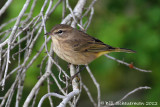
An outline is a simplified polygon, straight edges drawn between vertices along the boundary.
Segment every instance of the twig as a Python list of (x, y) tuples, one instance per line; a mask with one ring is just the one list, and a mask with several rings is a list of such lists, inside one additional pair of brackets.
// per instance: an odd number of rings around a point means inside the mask
[(66, 97), (56, 93), (48, 93), (42, 97), (38, 105), (38, 107), (41, 107), (44, 100), (48, 97), (52, 96), (62, 99)]
[(88, 23), (85, 29), (85, 31), (86, 31), (91, 23), (92, 18), (94, 13), (94, 8), (92, 6), (90, 16), (88, 20)]
[(62, 17), (62, 21), (65, 17), (66, 11), (66, 0), (63, 0), (63, 8)]
[(72, 98), (75, 96), (79, 94), (79, 89), (76, 89), (74, 90), (67, 95), (63, 100), (57, 107), (66, 107), (66, 105), (71, 99)]
[(44, 81), (50, 74), (50, 71), (46, 72), (43, 74), (43, 75), (32, 89), (30, 93), (24, 103), (23, 107), (28, 107), (28, 106), (34, 95), (34, 94)]
[(97, 94), (98, 107), (100, 107), (101, 95), (100, 86), (98, 82), (97, 82), (90, 69), (89, 66), (86, 66), (86, 68), (90, 76), (93, 81), (93, 82), (95, 85), (96, 86), (98, 95)]
[(42, 70), (43, 64), (46, 59), (48, 56), (47, 55), (45, 56), (44, 57), (41, 62), (40, 67), (40, 76), (42, 76)]
[(139, 87), (133, 90), (128, 93), (122, 98), (118, 101), (116, 101), (116, 103), (120, 102), (127, 98), (128, 97), (132, 94), (138, 91), (143, 90), (151, 89), (151, 87), (145, 86), (141, 87)]
[(84, 14), (83, 14), (82, 18), (87, 15), (90, 10), (96, 2), (98, 0), (93, 0)]
[(65, 93), (58, 81), (52, 72), (51, 71), (51, 75), (59, 89), (64, 95), (67, 95), (67, 93)]
[(8, 0), (5, 4), (0, 10), (0, 16), (3, 14), (12, 2), (14, 0)]
[(58, 1), (53, 7), (48, 14), (49, 17), (54, 11), (61, 2), (63, 0), (58, 0)]
[[(79, 89), (79, 83), (77, 79), (78, 78), (73, 78), (72, 81), (72, 88), (73, 90), (78, 89)], [(75, 75), (76, 73), (76, 72), (75, 68), (73, 64), (71, 64), (70, 67), (70, 73), (71, 77)]]
[[(47, 81), (48, 88), (47, 86), (48, 90), (48, 93), (51, 93), (50, 86), (50, 78), (48, 76)], [(49, 96), (49, 98), (50, 106), (53, 107), (53, 102), (51, 96)]]
[(32, 106), (33, 107), (35, 107), (36, 99), (39, 92), (39, 89), (41, 88), (38, 88), (34, 95)]
[[(105, 55), (106, 57), (113, 60), (117, 61), (117, 62), (125, 65), (129, 67), (130, 65), (130, 64), (121, 60), (115, 58), (106, 54)], [(132, 68), (139, 71), (144, 72), (151, 72), (153, 71), (141, 69), (134, 66)]]
[[(80, 73), (79, 72), (78, 76), (80, 80), (80, 89), (78, 90), (80, 90), (79, 94), (75, 100), (77, 101), (74, 102), (74, 106), (77, 106), (77, 104), (80, 98), (82, 90), (82, 83), (83, 85), (82, 80)], [(79, 66), (78, 69), (77, 71), (79, 71)]]
[(85, 84), (82, 84), (82, 85), (86, 92), (90, 100), (94, 106), (95, 107), (97, 107), (97, 105), (93, 99), (93, 98), (90, 92), (89, 91), (89, 90)]
[(31, 18), (35, 7), (37, 2), (37, 0), (34, 0), (31, 7), (30, 11), (27, 18), (26, 19), (23, 23), (27, 23)]

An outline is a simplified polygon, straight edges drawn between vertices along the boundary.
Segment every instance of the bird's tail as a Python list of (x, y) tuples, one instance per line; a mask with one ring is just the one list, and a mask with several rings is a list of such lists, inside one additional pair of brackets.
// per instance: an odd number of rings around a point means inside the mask
[(134, 53), (137, 52), (130, 49), (120, 48), (114, 48), (109, 51), (111, 52), (123, 52), (130, 53)]
[(133, 53), (137, 52), (130, 49), (120, 48), (112, 48), (106, 51), (100, 52), (99, 51), (98, 56), (100, 56), (108, 53), (115, 52), (124, 52), (129, 53)]

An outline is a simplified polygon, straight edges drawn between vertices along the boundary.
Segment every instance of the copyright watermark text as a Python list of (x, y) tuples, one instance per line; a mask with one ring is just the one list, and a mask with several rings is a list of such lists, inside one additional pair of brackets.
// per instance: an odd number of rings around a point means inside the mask
[(122, 101), (113, 103), (115, 102), (111, 101), (101, 101), (101, 106), (106, 106), (119, 105), (144, 105), (148, 106), (146, 105), (151, 106), (157, 106), (158, 104), (158, 102), (128, 102)]

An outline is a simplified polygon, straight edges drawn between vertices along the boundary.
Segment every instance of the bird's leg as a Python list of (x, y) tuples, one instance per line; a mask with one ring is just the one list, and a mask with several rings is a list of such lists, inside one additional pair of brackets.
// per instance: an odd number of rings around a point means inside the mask
[(70, 67), (71, 63), (68, 63), (67, 68), (68, 70)]
[[(78, 75), (81, 71), (85, 70), (83, 69), (87, 67), (86, 66), (85, 64), (76, 74), (71, 77), (70, 82), (72, 82), (72, 80), (76, 77), (78, 77)], [(78, 68), (80, 66), (78, 65), (75, 67)], [(79, 80), (79, 79), (78, 78), (78, 80)]]

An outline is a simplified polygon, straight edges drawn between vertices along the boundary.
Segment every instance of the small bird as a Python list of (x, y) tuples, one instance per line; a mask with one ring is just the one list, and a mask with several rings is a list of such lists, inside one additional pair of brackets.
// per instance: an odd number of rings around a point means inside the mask
[(69, 63), (76, 65), (86, 65), (93, 61), (95, 59), (101, 56), (102, 55), (112, 52), (121, 52), (134, 53), (135, 51), (128, 49), (120, 48), (116, 48), (106, 44), (99, 40), (93, 37), (82, 31), (76, 29), (68, 25), (63, 24), (59, 24), (55, 26), (54, 26), (50, 33), (49, 31), (46, 35), (50, 35), (52, 40), (53, 48), (54, 52), (62, 59)]

